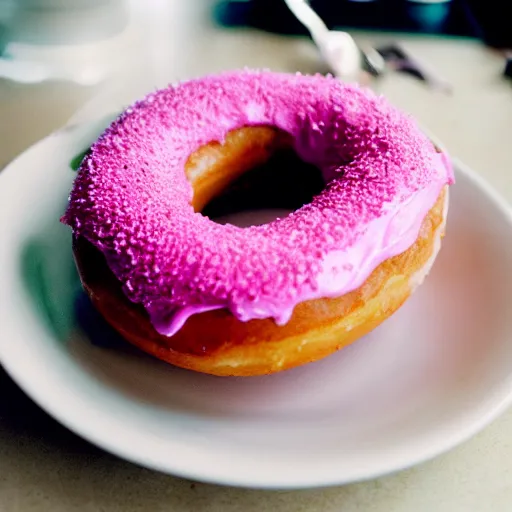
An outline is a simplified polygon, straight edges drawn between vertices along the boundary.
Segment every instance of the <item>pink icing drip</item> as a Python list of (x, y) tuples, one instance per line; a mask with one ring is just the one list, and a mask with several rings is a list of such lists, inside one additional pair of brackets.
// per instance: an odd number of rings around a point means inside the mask
[[(206, 77), (150, 94), (114, 122), (93, 146), (76, 179), (64, 221), (102, 250), (130, 300), (144, 304), (157, 331), (168, 336), (177, 332), (191, 314), (225, 307), (242, 321), (258, 318), (274, 318), (279, 325), (287, 322), (298, 302), (315, 298), (340, 296), (358, 287), (380, 262), (409, 248), (417, 237), (423, 219), (435, 202), (443, 186), (453, 182), (453, 174), (446, 155), (438, 155), (413, 121), (372, 92), (325, 77), (246, 71)], [(328, 183), (325, 190), (310, 203), (292, 214), (264, 225), (245, 228), (217, 224), (192, 210), (190, 203), (192, 189), (185, 176), (184, 165), (190, 153), (211, 140), (222, 141), (229, 130), (257, 124), (273, 125), (293, 135), (297, 154), (321, 169)]]

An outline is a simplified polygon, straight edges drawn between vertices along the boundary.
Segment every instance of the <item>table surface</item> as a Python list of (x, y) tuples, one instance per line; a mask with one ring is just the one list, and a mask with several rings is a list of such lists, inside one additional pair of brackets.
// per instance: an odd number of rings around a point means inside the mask
[[(0, 512), (145, 511), (302, 511), (429, 512), (512, 511), (512, 411), (508, 412), (471, 440), (448, 453), (420, 466), (376, 480), (335, 488), (296, 491), (274, 492), (233, 489), (190, 482), (140, 468), (100, 451), (68, 432), (35, 406), (0, 369)], [(316, 52), (307, 39), (288, 38), (246, 30), (224, 30), (211, 24), (207, 15), (208, 0), (193, 2), (159, 2), (151, 0), (158, 12), (149, 10), (137, 20), (141, 44), (126, 58), (127, 70), (92, 88), (52, 82), (36, 85), (22, 85), (0, 80), (0, 168), (32, 143), (61, 126), (85, 103), (86, 108), (73, 117), (73, 121), (84, 120), (126, 103), (145, 89), (203, 73), (244, 66), (310, 72), (319, 69)], [(512, 85), (501, 78), (503, 59), (497, 54), (472, 41), (399, 36), (403, 45), (453, 85), (453, 95), (436, 93), (409, 77), (395, 74), (383, 78), (375, 87), (399, 106), (407, 110), (442, 140), (450, 152), (480, 173), (512, 202)], [(390, 35), (357, 34), (362, 43), (390, 40)]]

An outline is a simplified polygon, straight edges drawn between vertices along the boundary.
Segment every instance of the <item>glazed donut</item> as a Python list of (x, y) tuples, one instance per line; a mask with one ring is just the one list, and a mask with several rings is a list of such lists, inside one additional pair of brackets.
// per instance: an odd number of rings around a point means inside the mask
[[(148, 353), (177, 366), (210, 374), (248, 376), (277, 372), (323, 358), (365, 335), (398, 309), (427, 274), (437, 254), (444, 231), (448, 202), (448, 187), (454, 180), (449, 160), (419, 129), (413, 120), (370, 91), (328, 77), (246, 70), (191, 80), (152, 93), (126, 110), (95, 142), (80, 167), (63, 221), (72, 228), (74, 254), (83, 285), (100, 314), (127, 340)], [(216, 223), (201, 212), (244, 174), (282, 148), (292, 148), (300, 159), (321, 170), (322, 184), (311, 200), (287, 215), (265, 224), (246, 227)], [(293, 172), (287, 186), (295, 186)], [(269, 175), (266, 189), (274, 185)]]

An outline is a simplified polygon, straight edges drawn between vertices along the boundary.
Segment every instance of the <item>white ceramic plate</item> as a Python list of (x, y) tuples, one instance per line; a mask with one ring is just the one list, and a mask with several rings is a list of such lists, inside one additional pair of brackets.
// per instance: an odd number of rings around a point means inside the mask
[(475, 174), (457, 164), (457, 183), (452, 189), (447, 239), (432, 273), (422, 287), (400, 311), (365, 339), (321, 362), (272, 376), (246, 379), (216, 378), (177, 369), (159, 362), (128, 347), (101, 321), (81, 291), (72, 260), (69, 229), (59, 223), (75, 173), (68, 166), (72, 157), (88, 147), (108, 121), (71, 127), (38, 143), (10, 165), (0, 177), (0, 359), (6, 370), (36, 402), (69, 428), (108, 451), (145, 466), (194, 479), (234, 485), (276, 488), (337, 484), (373, 477), (424, 461), (469, 438), (504, 410), (512, 398), (512, 221), (506, 206)]

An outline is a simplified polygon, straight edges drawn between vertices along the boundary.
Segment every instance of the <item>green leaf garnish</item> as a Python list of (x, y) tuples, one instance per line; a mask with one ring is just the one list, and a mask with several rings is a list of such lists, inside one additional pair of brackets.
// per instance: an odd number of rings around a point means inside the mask
[(84, 151), (75, 156), (70, 162), (70, 167), (73, 171), (77, 171), (79, 168), (83, 160), (89, 151), (89, 149), (88, 149)]

